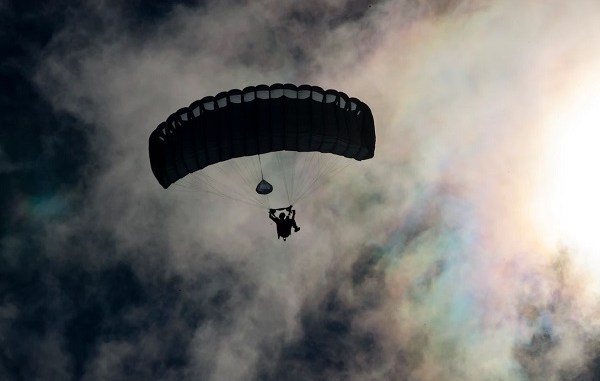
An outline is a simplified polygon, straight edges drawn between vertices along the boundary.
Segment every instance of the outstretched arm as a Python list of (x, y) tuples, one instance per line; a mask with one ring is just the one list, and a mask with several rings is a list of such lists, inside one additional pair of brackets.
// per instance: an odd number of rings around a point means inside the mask
[(269, 218), (275, 222), (279, 221), (278, 220), (274, 215), (275, 211), (274, 209), (270, 209), (269, 212)]

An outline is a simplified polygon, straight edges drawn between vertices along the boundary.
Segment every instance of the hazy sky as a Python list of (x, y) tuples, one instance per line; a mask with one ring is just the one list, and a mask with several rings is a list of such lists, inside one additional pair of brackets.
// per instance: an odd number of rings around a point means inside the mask
[[(413, 381), (600, 380), (600, 230), (597, 220), (600, 215), (600, 149), (600, 3), (596, 0), (464, 0), (189, 1), (160, 5), (140, 0), (127, 2), (109, 1), (43, 3), (0, 1), (1, 94), (0, 99), (0, 380), (244, 380)], [(369, 104), (375, 119), (377, 142), (374, 159), (353, 165), (330, 179), (297, 206), (301, 230), (284, 243), (278, 239), (265, 211), (199, 192), (192, 198), (162, 188), (151, 173), (148, 157), (148, 134), (171, 113), (204, 96), (251, 85), (289, 82), (338, 89)]]

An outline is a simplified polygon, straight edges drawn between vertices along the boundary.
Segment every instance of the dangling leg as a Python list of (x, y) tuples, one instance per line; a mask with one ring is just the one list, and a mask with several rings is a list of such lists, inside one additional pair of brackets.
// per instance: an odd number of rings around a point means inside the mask
[(291, 221), (292, 225), (291, 225), (294, 229), (295, 232), (298, 232), (300, 229), (300, 227), (298, 227), (295, 221), (295, 219), (292, 219)]

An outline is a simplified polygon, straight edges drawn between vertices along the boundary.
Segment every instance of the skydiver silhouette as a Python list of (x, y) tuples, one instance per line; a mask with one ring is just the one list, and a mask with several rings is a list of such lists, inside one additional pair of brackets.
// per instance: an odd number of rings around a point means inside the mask
[[(295, 221), (295, 217), (296, 211), (292, 209), (291, 204), (288, 208), (274, 209), (269, 209), (269, 218), (275, 222), (277, 226), (278, 239), (283, 238), (284, 242), (291, 234), (291, 228), (293, 227), (295, 232), (297, 232), (301, 229), (297, 225)], [(275, 210), (286, 210), (289, 214), (280, 213), (278, 217), (275, 216)]]

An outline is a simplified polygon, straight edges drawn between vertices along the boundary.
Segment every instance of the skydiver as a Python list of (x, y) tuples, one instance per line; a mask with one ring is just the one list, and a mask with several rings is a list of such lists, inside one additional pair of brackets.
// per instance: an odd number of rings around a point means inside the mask
[(278, 238), (283, 238), (284, 242), (291, 234), (291, 228), (293, 227), (295, 232), (297, 232), (301, 229), (297, 225), (295, 221), (295, 215), (296, 211), (292, 209), (292, 205), (283, 209), (288, 211), (287, 217), (282, 211), (277, 218), (275, 215), (275, 211), (278, 209), (269, 209), (269, 218), (275, 222), (277, 226), (277, 230)]

